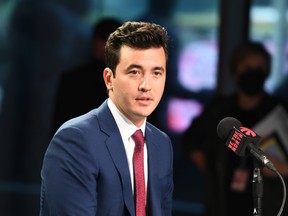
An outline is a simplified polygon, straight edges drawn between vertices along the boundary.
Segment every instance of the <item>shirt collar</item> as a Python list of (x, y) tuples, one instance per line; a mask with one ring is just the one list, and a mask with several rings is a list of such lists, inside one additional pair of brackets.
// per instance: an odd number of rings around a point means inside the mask
[(137, 129), (141, 129), (144, 135), (145, 135), (145, 133), (146, 117), (140, 128), (137, 128), (124, 114), (120, 112), (116, 106), (110, 98), (108, 98), (108, 106), (113, 116), (120, 131), (122, 138), (129, 139)]

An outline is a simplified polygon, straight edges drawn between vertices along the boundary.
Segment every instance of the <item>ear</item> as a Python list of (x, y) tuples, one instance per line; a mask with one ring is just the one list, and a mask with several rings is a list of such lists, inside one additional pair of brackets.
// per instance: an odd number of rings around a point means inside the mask
[(103, 72), (103, 76), (105, 84), (106, 84), (107, 90), (111, 90), (113, 87), (112, 83), (113, 73), (111, 69), (109, 68), (105, 68)]

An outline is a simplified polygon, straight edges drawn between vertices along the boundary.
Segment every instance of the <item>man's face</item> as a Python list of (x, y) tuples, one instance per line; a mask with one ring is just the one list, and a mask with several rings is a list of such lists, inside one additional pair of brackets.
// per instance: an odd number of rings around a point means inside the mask
[(115, 78), (112, 74), (112, 72), (108, 67), (104, 71), (104, 77), (106, 85), (109, 90), (109, 96), (120, 111), (131, 121), (137, 126), (139, 126), (143, 123), (145, 118), (150, 115), (159, 103), (163, 93), (166, 79), (166, 60), (163, 48), (135, 49), (127, 46), (123, 46), (120, 51), (120, 61), (116, 68)]
[(260, 55), (256, 54), (251, 54), (242, 59), (241, 64), (238, 65), (238, 69), (234, 74), (234, 78), (238, 87), (240, 92), (244, 95), (253, 97), (262, 95), (264, 88), (265, 79), (267, 78), (268, 72), (268, 66), (266, 62), (265, 63), (265, 58)]
[(241, 64), (238, 65), (237, 72), (236, 70), (234, 77), (235, 75), (236, 80), (247, 71), (249, 70), (256, 69), (261, 69), (265, 72), (269, 71), (268, 70), (268, 66), (265, 60), (261, 55), (255, 54), (250, 54), (241, 61)]

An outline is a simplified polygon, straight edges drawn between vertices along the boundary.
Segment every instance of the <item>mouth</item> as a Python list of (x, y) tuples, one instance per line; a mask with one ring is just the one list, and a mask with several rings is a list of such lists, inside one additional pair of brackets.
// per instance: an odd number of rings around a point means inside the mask
[(136, 101), (142, 104), (147, 105), (149, 104), (154, 100), (150, 97), (142, 96), (144, 97), (140, 97), (136, 98)]
[(138, 97), (140, 98), (136, 98), (136, 100), (152, 100), (152, 98), (148, 97)]

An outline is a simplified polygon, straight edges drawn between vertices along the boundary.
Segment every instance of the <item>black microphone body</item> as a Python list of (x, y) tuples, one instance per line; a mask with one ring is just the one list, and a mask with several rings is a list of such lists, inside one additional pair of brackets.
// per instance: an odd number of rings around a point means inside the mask
[(237, 119), (230, 117), (226, 117), (220, 121), (217, 127), (217, 133), (220, 138), (226, 142), (225, 144), (236, 154), (239, 156), (251, 155), (254, 160), (254, 166), (255, 166), (253, 174), (253, 195), (254, 201), (253, 216), (261, 216), (262, 214), (263, 183), (263, 177), (261, 173), (261, 169), (264, 166), (275, 172), (280, 178), (283, 186), (284, 192), (282, 203), (279, 211), (277, 215), (280, 216), (283, 211), (285, 205), (286, 199), (286, 189), (285, 182), (280, 174), (274, 166), (272, 162), (267, 158), (265, 154), (258, 146), (260, 142), (261, 138), (252, 130), (248, 128), (242, 127), (242, 125)]
[(232, 117), (226, 117), (220, 121), (217, 127), (217, 133), (220, 138), (225, 141), (225, 145), (230, 149), (237, 155), (241, 157), (246, 156), (250, 154), (255, 158), (257, 162), (264, 166), (265, 166), (274, 171), (276, 170), (272, 162), (268, 159), (263, 151), (258, 147), (262, 138), (252, 130), (248, 128), (242, 126), (241, 122), (236, 119)]

